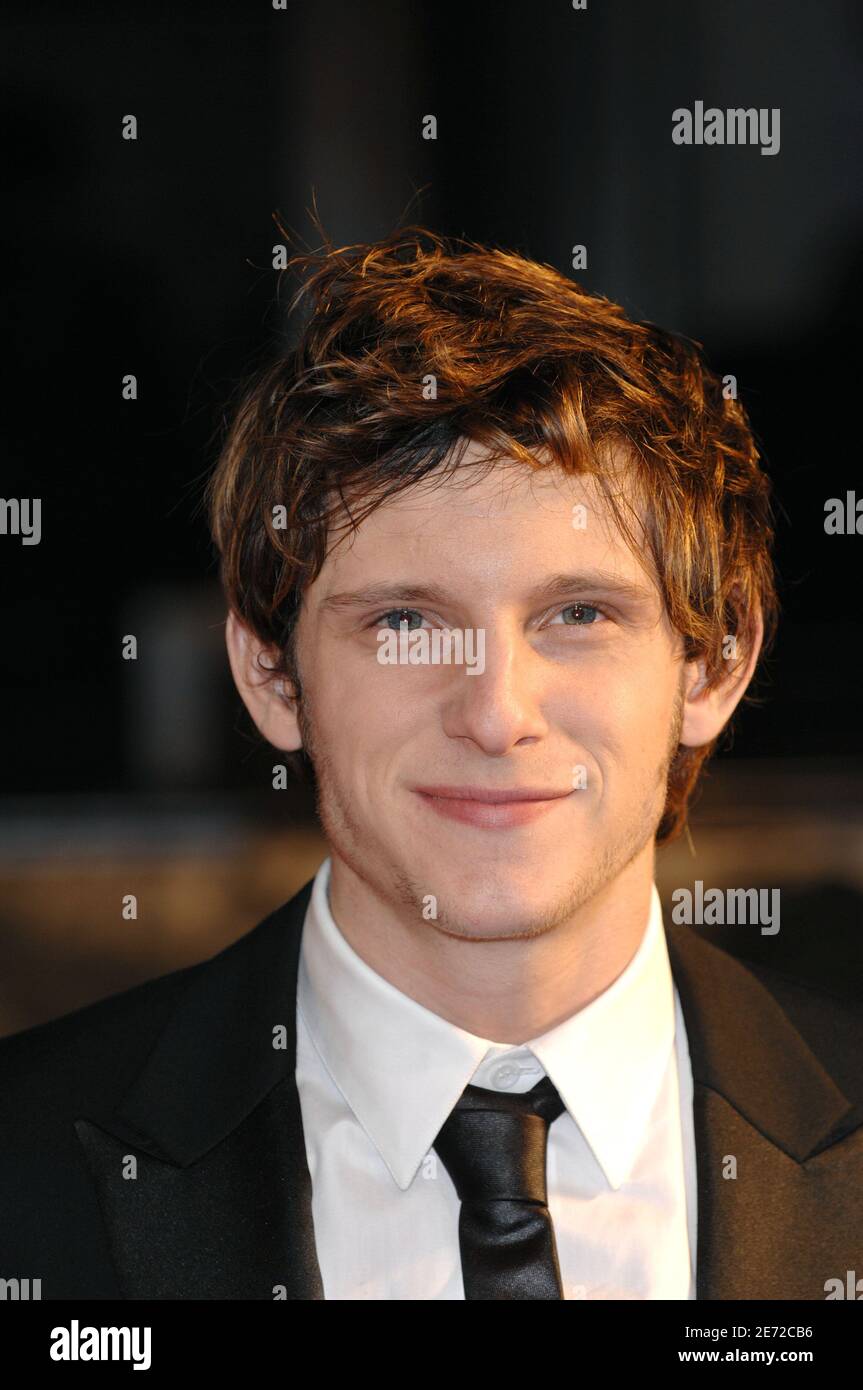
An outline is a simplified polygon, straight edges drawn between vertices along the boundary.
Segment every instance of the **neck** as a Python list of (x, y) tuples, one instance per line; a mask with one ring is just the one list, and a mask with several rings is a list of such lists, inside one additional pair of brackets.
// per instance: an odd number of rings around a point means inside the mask
[(420, 924), (395, 902), (381, 896), (333, 852), (329, 905), (340, 931), (355, 952), (380, 976), (430, 1011), (474, 1035), (500, 1043), (519, 1045), (540, 1035), (576, 1013), (609, 988), (633, 958), (643, 938), (649, 917), (655, 854), (651, 840), (621, 872), (557, 926), (529, 939), (483, 941), (443, 935), (427, 922)]

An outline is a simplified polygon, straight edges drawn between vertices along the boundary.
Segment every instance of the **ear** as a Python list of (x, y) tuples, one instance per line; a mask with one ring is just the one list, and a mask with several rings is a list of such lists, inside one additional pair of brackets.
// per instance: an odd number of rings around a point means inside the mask
[(273, 746), (283, 751), (296, 751), (303, 746), (296, 711), (295, 692), (289, 681), (268, 676), (263, 668), (274, 666), (275, 651), (260, 642), (232, 610), (226, 620), (226, 644), (232, 673), (236, 686), (253, 721), (264, 738)]
[(699, 747), (711, 742), (724, 728), (747, 689), (755, 669), (763, 639), (763, 620), (759, 610), (755, 616), (755, 627), (752, 643), (744, 661), (735, 666), (732, 654), (728, 659), (729, 671), (723, 680), (711, 689), (706, 689), (706, 667), (703, 659), (685, 664), (684, 701), (680, 743), (686, 746)]

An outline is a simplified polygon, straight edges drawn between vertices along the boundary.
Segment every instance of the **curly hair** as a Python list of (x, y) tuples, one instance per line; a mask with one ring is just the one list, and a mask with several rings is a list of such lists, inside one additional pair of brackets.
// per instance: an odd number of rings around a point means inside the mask
[[(762, 616), (765, 652), (773, 639), (778, 605), (773, 574), (770, 487), (746, 413), (706, 364), (701, 343), (628, 317), (621, 307), (546, 266), (511, 252), (409, 226), (380, 241), (293, 255), (287, 266), (303, 280), (290, 308), (308, 308), (297, 343), (257, 372), (236, 403), (205, 498), (228, 606), (277, 657), (269, 671), (290, 681), (303, 710), (293, 637), (304, 590), (320, 572), (338, 526), (356, 527), (375, 508), (438, 469), (457, 468), (467, 441), (486, 446), (489, 462), (507, 458), (535, 470), (550, 466), (595, 477), (627, 542), (652, 564), (671, 624), (683, 637), (686, 660), (704, 659), (710, 688), (746, 659)], [(673, 840), (686, 825), (687, 803), (717, 739), (699, 749), (679, 746), (669, 768), (666, 803), (656, 836), (657, 845)], [(608, 448), (624, 446), (634, 486), (628, 499), (617, 489)], [(735, 637), (731, 662), (725, 642)]]

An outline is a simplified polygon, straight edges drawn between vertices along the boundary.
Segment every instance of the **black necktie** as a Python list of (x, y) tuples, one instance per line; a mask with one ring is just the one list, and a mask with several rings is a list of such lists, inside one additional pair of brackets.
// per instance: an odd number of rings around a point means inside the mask
[(495, 1092), (469, 1084), (440, 1131), (433, 1146), (450, 1175), (460, 1199), (459, 1237), (465, 1298), (470, 1300), (563, 1299), (563, 1294), (553, 1229), (547, 1203), (546, 1154), (549, 1125), (565, 1108), (550, 1078), (546, 1076), (527, 1092), (516, 1094)]

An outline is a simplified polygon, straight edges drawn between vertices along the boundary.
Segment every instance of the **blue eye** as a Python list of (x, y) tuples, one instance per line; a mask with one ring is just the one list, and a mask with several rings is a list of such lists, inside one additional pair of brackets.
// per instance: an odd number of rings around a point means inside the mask
[(422, 622), (422, 614), (415, 610), (407, 608), (392, 609), (380, 615), (375, 621), (376, 626), (384, 622), (394, 631), (398, 631), (405, 627), (408, 631), (416, 630), (416, 626), (409, 620), (413, 617), (417, 617), (420, 626)]
[(582, 603), (575, 603), (561, 610), (561, 615), (572, 614), (577, 615), (571, 618), (563, 617), (564, 624), (579, 626), (593, 624), (599, 618), (603, 616), (599, 609), (591, 605)]

